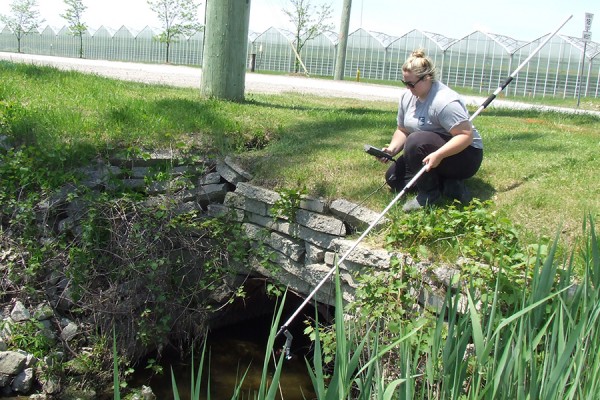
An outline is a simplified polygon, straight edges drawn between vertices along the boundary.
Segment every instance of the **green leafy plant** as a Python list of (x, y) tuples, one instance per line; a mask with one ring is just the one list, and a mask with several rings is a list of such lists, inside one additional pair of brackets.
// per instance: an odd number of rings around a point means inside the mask
[(25, 111), (23, 107), (18, 103), (14, 101), (6, 100), (0, 100), (0, 135), (11, 135), (13, 132), (13, 126), (25, 115)]
[(503, 300), (516, 299), (520, 292), (518, 287), (524, 285), (529, 278), (528, 271), (538, 255), (544, 256), (547, 246), (543, 244), (524, 245), (520, 239), (516, 229), (511, 222), (496, 209), (491, 201), (480, 201), (475, 199), (468, 205), (464, 207), (455, 202), (447, 207), (429, 208), (415, 213), (405, 214), (394, 218), (385, 238), (387, 249), (403, 251), (420, 258), (429, 258), (439, 262), (455, 262), (460, 260), (460, 271), (454, 280), (467, 279), (481, 290), (490, 291), (495, 287), (497, 272), (500, 265), (504, 267), (500, 289), (504, 296)]
[(50, 337), (48, 331), (41, 322), (32, 319), (21, 322), (12, 322), (10, 323), (5, 320), (0, 323), (0, 329), (9, 332), (6, 343), (9, 348), (21, 350), (34, 355), (39, 358), (45, 357), (56, 342)]
[(359, 286), (355, 292), (356, 301), (349, 304), (348, 309), (357, 318), (369, 324), (376, 324), (381, 327), (383, 332), (388, 332), (395, 335), (401, 333), (401, 324), (408, 326), (420, 317), (422, 311), (414, 305), (414, 295), (420, 288), (422, 284), (422, 278), (414, 266), (404, 263), (396, 257), (392, 257), (388, 271), (373, 271), (373, 273), (364, 273), (357, 276), (356, 280)]
[(301, 189), (284, 189), (279, 191), (280, 198), (275, 202), (271, 208), (271, 212), (275, 217), (284, 218), (292, 222), (296, 222), (296, 212), (299, 208), (302, 197), (307, 191), (305, 187)]
[(403, 218), (395, 219), (386, 240), (388, 247), (401, 247), (412, 251), (422, 245), (426, 245), (434, 251), (438, 249), (446, 252), (450, 249), (454, 250), (456, 254), (482, 261), (496, 263), (500, 260), (511, 262), (511, 257), (515, 255), (518, 242), (518, 234), (508, 219), (495, 210), (490, 201), (482, 202), (475, 198), (470, 204), (464, 207), (460, 206), (455, 203), (445, 207), (431, 208), (415, 213), (406, 214)]

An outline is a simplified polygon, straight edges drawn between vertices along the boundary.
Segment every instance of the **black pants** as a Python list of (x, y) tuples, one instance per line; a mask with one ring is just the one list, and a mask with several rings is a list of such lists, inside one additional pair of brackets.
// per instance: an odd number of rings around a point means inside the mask
[[(422, 160), (429, 154), (439, 149), (450, 139), (433, 132), (423, 131), (416, 131), (407, 136), (403, 153), (389, 168), (385, 175), (386, 181), (391, 188), (398, 191), (402, 190), (407, 184), (423, 166)], [(479, 169), (483, 159), (483, 150), (470, 146), (457, 154), (446, 158), (435, 168), (423, 175), (416, 185), (419, 190), (423, 189), (428, 191), (435, 188), (430, 185), (437, 185), (441, 189), (444, 179), (466, 179), (472, 177)], [(422, 188), (424, 183), (430, 187)], [(426, 174), (428, 179), (423, 179)]]

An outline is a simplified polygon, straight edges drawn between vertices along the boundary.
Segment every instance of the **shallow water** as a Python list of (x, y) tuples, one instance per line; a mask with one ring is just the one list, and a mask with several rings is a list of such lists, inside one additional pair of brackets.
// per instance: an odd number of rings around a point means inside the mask
[[(242, 377), (245, 373), (239, 399), (253, 399), (255, 392), (259, 389), (265, 356), (265, 349), (271, 316), (261, 319), (257, 319), (209, 333), (200, 399), (207, 399), (207, 390), (210, 386), (210, 400), (230, 400)], [(292, 345), (293, 358), (284, 362), (277, 399), (293, 400), (316, 399), (305, 361), (305, 357), (310, 358), (308, 341), (303, 337), (302, 332), (292, 331), (294, 338)], [(150, 386), (158, 399), (173, 399), (170, 371), (172, 365), (177, 385), (177, 389), (182, 400), (190, 399), (191, 367), (191, 359), (181, 360), (177, 358), (165, 356), (160, 363), (164, 369), (164, 374), (152, 376), (146, 371), (139, 371), (129, 386), (139, 388), (143, 385)], [(274, 363), (271, 353), (270, 358), (269, 383), (274, 369)], [(200, 354), (194, 356), (196, 365), (200, 359)], [(210, 356), (210, 368), (207, 360)], [(210, 374), (210, 382), (206, 379)], [(194, 372), (199, 368), (195, 365)]]

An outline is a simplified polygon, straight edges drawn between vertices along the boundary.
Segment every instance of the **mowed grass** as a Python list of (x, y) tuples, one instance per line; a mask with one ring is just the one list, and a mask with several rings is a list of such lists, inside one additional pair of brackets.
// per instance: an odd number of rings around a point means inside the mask
[[(190, 151), (199, 156), (214, 157), (232, 154), (254, 175), (254, 183), (275, 189), (306, 189), (308, 194), (329, 199), (344, 198), (380, 211), (395, 197), (382, 186), (386, 167), (362, 151), (364, 143), (380, 147), (387, 144), (395, 127), (396, 107), (395, 102), (375, 102), (302, 95), (294, 93), (278, 95), (248, 95), (244, 103), (202, 99), (198, 90), (127, 82), (46, 67), (0, 62), (0, 98), (3, 120), (0, 129), (16, 143), (39, 147), (49, 157), (44, 168), (61, 169), (87, 164), (98, 157), (107, 157), (119, 151), (162, 149), (178, 149)], [(579, 234), (584, 215), (590, 213), (597, 217), (600, 209), (600, 185), (597, 178), (600, 162), (600, 118), (596, 116), (534, 111), (501, 109), (491, 106), (474, 121), (484, 139), (485, 157), (481, 171), (467, 183), (477, 197), (491, 199), (524, 233), (533, 237), (552, 236), (560, 226), (566, 238), (570, 239)]]
[(482, 169), (475, 180), (491, 186), (491, 194), (496, 204), (510, 216), (512, 220), (535, 234), (551, 235), (560, 227), (571, 239), (580, 229), (585, 213), (597, 216), (600, 209), (600, 184), (597, 177), (600, 169), (600, 135), (599, 126), (600, 118), (593, 116), (564, 114), (555, 112), (547, 113), (536, 111), (517, 111), (493, 109), (476, 122), (486, 140), (486, 156)]

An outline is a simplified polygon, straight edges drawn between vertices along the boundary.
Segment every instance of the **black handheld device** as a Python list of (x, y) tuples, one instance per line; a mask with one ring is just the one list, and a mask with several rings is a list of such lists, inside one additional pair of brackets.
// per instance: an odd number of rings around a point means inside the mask
[(380, 149), (367, 144), (365, 144), (364, 147), (364, 151), (369, 154), (379, 158), (384, 158), (389, 160), (394, 161), (393, 157), (389, 154)]

